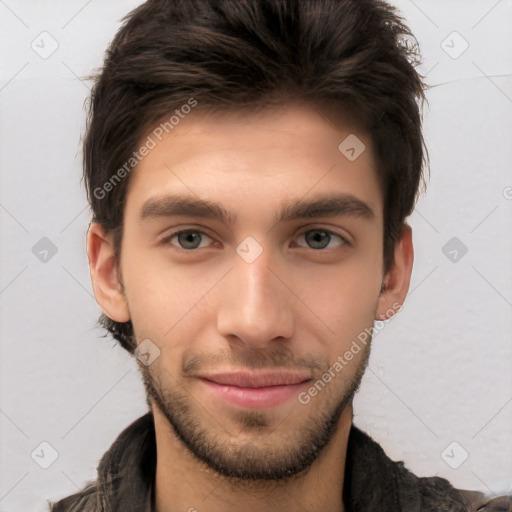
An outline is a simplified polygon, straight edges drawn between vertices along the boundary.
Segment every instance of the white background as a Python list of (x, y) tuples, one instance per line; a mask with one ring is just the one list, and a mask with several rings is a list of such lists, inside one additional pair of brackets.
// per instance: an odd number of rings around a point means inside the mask
[[(416, 257), (409, 296), (402, 312), (375, 338), (369, 368), (355, 402), (355, 424), (372, 435), (392, 459), (401, 460), (419, 476), (440, 475), (457, 487), (476, 489), (492, 495), (512, 489), (512, 267), (511, 263), (512, 163), (512, 1), (395, 0), (418, 39), (424, 58), (420, 71), (428, 77), (430, 110), (425, 113), (425, 136), (431, 159), (431, 179), (409, 223), (413, 226)], [(1, 310), (0, 405), (1, 462), (0, 467), (0, 512), (46, 510), (46, 498), (55, 500), (76, 491), (95, 476), (97, 463), (121, 430), (146, 411), (145, 395), (133, 360), (93, 325), (100, 312), (92, 294), (84, 240), (90, 218), (81, 177), (80, 135), (86, 122), (83, 106), (91, 85), (82, 79), (102, 63), (103, 54), (121, 19), (139, 1), (69, 1), (1, 0), (0, 5), (1, 62), (0, 75), (1, 254), (0, 297)], [(47, 469), (40, 468), (30, 455), (45, 440), (58, 452), (58, 459)], [(60, 45), (52, 55), (44, 60), (30, 46), (46, 30)], [(48, 237), (59, 251), (44, 264), (31, 251), (41, 237)], [(449, 260), (441, 249), (454, 236), (469, 249), (456, 263)], [(447, 55), (442, 46), (452, 46), (451, 53), (460, 51), (463, 43), (456, 30), (470, 46), (458, 59)], [(454, 466), (468, 452), (468, 458), (455, 470), (442, 457), (443, 451)]]

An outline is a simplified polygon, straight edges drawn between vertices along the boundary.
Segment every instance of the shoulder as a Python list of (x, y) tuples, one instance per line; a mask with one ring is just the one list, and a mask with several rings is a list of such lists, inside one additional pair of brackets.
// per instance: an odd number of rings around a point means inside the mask
[[(457, 489), (453, 487), (449, 481), (443, 478), (435, 476), (433, 477), (419, 478), (423, 501), (427, 507), (431, 503), (439, 503), (439, 498), (443, 497), (446, 502), (446, 510), (476, 511), (478, 507), (484, 503), (484, 494), (477, 491)], [(439, 509), (431, 509), (436, 511)]]
[(485, 504), (486, 500), (486, 495), (483, 493), (478, 491), (457, 489), (458, 492), (460, 493), (464, 500), (469, 506), (471, 511), (476, 511), (480, 507)]
[(78, 492), (64, 498), (56, 502), (49, 502), (50, 512), (96, 512), (97, 496), (97, 487), (96, 482), (89, 482), (85, 488)]
[(410, 479), (415, 481), (414, 485), (420, 496), (421, 510), (436, 512), (473, 512), (485, 502), (485, 495), (477, 491), (457, 489), (446, 479), (438, 476), (424, 477), (419, 477), (404, 468), (403, 461), (400, 465), (407, 475), (406, 480)]
[[(350, 435), (347, 450), (348, 479), (347, 500), (351, 503), (355, 503), (360, 507), (355, 509), (374, 510), (378, 504), (386, 503), (387, 508), (381, 507), (381, 509), (398, 510), (406, 510), (410, 512), (469, 512), (476, 511), (483, 501), (483, 494), (475, 491), (462, 491), (454, 488), (448, 480), (437, 476), (421, 477), (416, 475), (406, 467), (404, 461), (390, 459), (380, 445), (365, 432), (353, 425)], [(372, 470), (368, 471), (369, 466)]]

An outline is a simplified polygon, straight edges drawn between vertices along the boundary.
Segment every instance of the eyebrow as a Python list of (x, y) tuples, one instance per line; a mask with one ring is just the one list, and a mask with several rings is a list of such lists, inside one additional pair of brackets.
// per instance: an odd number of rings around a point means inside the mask
[[(323, 217), (348, 216), (370, 221), (374, 220), (376, 216), (372, 208), (363, 201), (350, 194), (331, 194), (307, 200), (300, 199), (284, 205), (274, 218), (275, 224), (301, 219), (307, 219)], [(213, 219), (232, 226), (236, 220), (237, 216), (221, 205), (211, 201), (188, 195), (178, 194), (171, 194), (163, 196), (158, 196), (148, 199), (143, 205), (140, 216), (140, 221), (165, 217), (182, 216)]]

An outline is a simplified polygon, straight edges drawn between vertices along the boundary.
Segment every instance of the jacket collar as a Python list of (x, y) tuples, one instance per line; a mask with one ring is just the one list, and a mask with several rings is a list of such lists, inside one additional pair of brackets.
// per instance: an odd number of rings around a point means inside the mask
[(152, 413), (149, 412), (132, 423), (120, 434), (111, 447), (102, 457), (98, 466), (98, 484), (97, 509), (106, 512), (151, 512), (152, 491), (156, 468), (156, 440)]

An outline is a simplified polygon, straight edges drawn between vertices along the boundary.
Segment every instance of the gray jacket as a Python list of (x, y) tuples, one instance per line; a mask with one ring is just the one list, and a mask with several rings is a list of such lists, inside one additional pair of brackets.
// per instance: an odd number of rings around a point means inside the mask
[[(347, 512), (400, 512), (463, 512), (474, 511), (484, 503), (484, 494), (474, 491), (463, 491), (453, 488), (447, 480), (439, 477), (418, 477), (406, 469), (402, 461), (396, 462), (387, 457), (382, 448), (368, 435), (352, 425), (348, 441), (343, 499)], [(103, 456), (98, 466), (97, 480), (88, 483), (84, 489), (55, 503), (50, 503), (50, 512), (152, 512), (151, 506), (156, 465), (156, 443), (152, 413), (147, 413), (127, 427)]]

